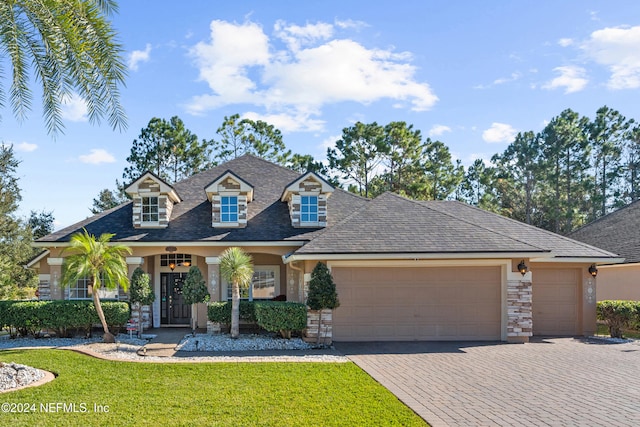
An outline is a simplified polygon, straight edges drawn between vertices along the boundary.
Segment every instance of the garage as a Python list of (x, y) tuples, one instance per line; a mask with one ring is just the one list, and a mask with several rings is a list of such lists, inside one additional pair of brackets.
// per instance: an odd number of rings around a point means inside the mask
[(501, 340), (501, 268), (497, 266), (478, 267), (445, 267), (411, 268), (389, 267), (333, 267), (332, 271), (341, 305), (333, 312), (333, 338), (337, 341), (401, 341), (424, 340)]
[(579, 314), (578, 310), (580, 274), (580, 269), (534, 269), (532, 289), (533, 301), (533, 335), (565, 336), (580, 335), (578, 325)]

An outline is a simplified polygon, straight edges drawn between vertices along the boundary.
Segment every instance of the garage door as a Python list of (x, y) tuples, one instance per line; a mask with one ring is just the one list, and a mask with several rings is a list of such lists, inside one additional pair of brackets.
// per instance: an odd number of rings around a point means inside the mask
[(580, 269), (533, 269), (533, 315), (532, 313), (534, 335), (568, 336), (579, 334), (578, 327), (578, 285), (580, 278)]
[(341, 305), (333, 313), (333, 338), (337, 341), (445, 340), (499, 340), (501, 327), (501, 280), (500, 267), (384, 268), (334, 267), (332, 271)]

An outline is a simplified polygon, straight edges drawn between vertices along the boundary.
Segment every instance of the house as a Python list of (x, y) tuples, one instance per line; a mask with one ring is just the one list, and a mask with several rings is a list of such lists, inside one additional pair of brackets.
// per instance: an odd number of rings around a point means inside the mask
[[(36, 246), (47, 250), (31, 264), (40, 274), (40, 299), (87, 299), (86, 283), (60, 284), (63, 253), (72, 234), (86, 228), (91, 234), (115, 233), (114, 240), (132, 247), (133, 254), (126, 259), (131, 272), (140, 265), (151, 277), (157, 298), (151, 309), (153, 327), (189, 324), (191, 307), (181, 303), (180, 290), (189, 265), (197, 265), (206, 277), (212, 301), (230, 299), (230, 287), (220, 277), (218, 256), (229, 246), (241, 246), (254, 257), (255, 273), (251, 287), (242, 295), (246, 298), (261, 299), (285, 295), (288, 301), (305, 301), (312, 270), (318, 261), (326, 262), (333, 274), (341, 304), (332, 315), (333, 340), (499, 340), (524, 343), (532, 335), (591, 335), (595, 330), (594, 278), (587, 271), (592, 264), (621, 261), (612, 253), (454, 201), (413, 201), (388, 192), (370, 200), (333, 187), (314, 172), (300, 174), (248, 154), (172, 185), (148, 171), (126, 188), (133, 200), (37, 240)], [(200, 306), (194, 315), (200, 327), (206, 326), (206, 307)], [(126, 294), (114, 293), (110, 297), (126, 299)]]
[(624, 259), (624, 263), (603, 265), (599, 266), (597, 296), (597, 301), (608, 300), (633, 300), (640, 301), (640, 200), (626, 206), (580, 228), (569, 234), (571, 238), (599, 247), (618, 254)]

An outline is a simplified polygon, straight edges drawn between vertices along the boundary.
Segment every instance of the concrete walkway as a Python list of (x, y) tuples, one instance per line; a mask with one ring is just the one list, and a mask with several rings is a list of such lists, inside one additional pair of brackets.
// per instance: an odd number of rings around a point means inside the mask
[(335, 347), (393, 393), (434, 427), (451, 426), (640, 426), (640, 342), (612, 344), (599, 340), (583, 340), (568, 338), (543, 340), (539, 339), (527, 344), (479, 343), (437, 343), (419, 342), (397, 343), (336, 343)]
[(173, 357), (176, 353), (176, 347), (186, 335), (191, 333), (191, 328), (155, 328), (144, 331), (146, 332), (143, 333), (156, 335), (156, 337), (151, 340), (137, 352), (140, 356)]

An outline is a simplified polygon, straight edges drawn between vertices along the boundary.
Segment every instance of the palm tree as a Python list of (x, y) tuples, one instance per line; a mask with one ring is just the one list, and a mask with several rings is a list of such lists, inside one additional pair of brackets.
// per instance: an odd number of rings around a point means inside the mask
[(0, 84), (0, 107), (4, 107), (4, 100), (8, 98), (15, 116), (20, 120), (24, 119), (31, 108), (32, 91), (30, 69), (42, 85), (43, 113), (48, 132), (54, 136), (63, 129), (61, 106), (76, 95), (86, 104), (90, 121), (94, 123), (106, 116), (112, 128), (126, 129), (126, 117), (120, 102), (119, 86), (124, 83), (126, 68), (122, 55), (123, 47), (116, 39), (116, 33), (109, 19), (110, 15), (118, 9), (115, 0), (72, 0), (40, 1), (31, 0), (13, 1), (0, 0), (0, 62), (10, 61), (13, 72), (2, 72), (0, 76), (11, 76), (11, 85), (8, 97)]
[(123, 255), (131, 254), (131, 249), (125, 245), (108, 243), (115, 234), (104, 233), (97, 239), (83, 228), (83, 233), (78, 232), (71, 236), (70, 246), (62, 252), (71, 254), (64, 258), (62, 282), (66, 287), (82, 279), (88, 279), (88, 293), (92, 294), (94, 305), (104, 331), (104, 342), (115, 343), (115, 337), (109, 331), (99, 297), (99, 290), (102, 286), (110, 290), (117, 289), (118, 285), (126, 291), (129, 284), (127, 264)]
[(239, 313), (240, 291), (240, 286), (248, 286), (251, 282), (254, 270), (251, 256), (245, 253), (241, 248), (235, 247), (230, 247), (223, 252), (220, 257), (220, 271), (222, 276), (227, 282), (232, 284), (232, 296), (231, 329), (230, 333), (232, 338), (237, 338), (239, 335)]

